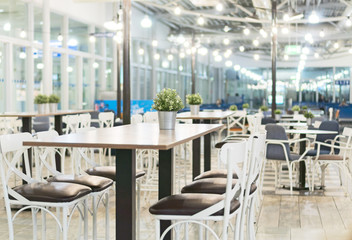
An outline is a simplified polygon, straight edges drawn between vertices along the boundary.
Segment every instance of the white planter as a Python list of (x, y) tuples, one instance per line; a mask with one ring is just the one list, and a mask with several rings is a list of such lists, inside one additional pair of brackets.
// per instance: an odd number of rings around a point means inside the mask
[(312, 125), (312, 118), (307, 118), (307, 124), (308, 126)]
[(46, 112), (46, 110), (47, 104), (37, 104), (38, 113), (41, 114), (47, 113)]
[(201, 105), (190, 105), (191, 116), (192, 115), (198, 115), (199, 114), (200, 106)]
[(58, 107), (58, 103), (49, 103), (50, 112), (53, 113), (57, 112)]
[(299, 111), (294, 111), (294, 115), (298, 115), (299, 113)]
[(158, 111), (158, 115), (159, 129), (162, 130), (174, 130), (175, 128), (176, 120), (176, 116), (177, 112), (175, 111)]
[(275, 114), (275, 120), (278, 121), (280, 120), (281, 116), (280, 114)]

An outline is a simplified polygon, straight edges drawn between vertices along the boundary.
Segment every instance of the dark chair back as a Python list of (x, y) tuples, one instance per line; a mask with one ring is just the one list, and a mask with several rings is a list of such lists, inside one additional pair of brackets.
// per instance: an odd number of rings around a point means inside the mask
[[(318, 134), (316, 137), (316, 141), (320, 142), (324, 142), (328, 139), (333, 139), (338, 135), (339, 129), (339, 125), (337, 121), (333, 120), (329, 121), (323, 121), (319, 127), (319, 130), (322, 130), (335, 131), (338, 133), (336, 134)], [(330, 151), (331, 147), (321, 146), (320, 150), (325, 150)], [(315, 145), (315, 150), (317, 150), (317, 145)]]
[[(283, 127), (275, 124), (266, 124), (265, 128), (267, 132), (267, 140), (288, 140), (285, 130)], [(266, 155), (267, 159), (286, 160), (283, 148), (281, 145), (273, 144), (268, 144), (267, 147)], [(288, 143), (284, 143), (287, 155), (288, 155), (289, 159), (291, 159), (290, 156), (289, 144)]]
[(270, 124), (275, 124), (276, 122), (276, 120), (270, 117), (265, 117), (267, 118), (262, 118), (261, 124), (263, 125)]

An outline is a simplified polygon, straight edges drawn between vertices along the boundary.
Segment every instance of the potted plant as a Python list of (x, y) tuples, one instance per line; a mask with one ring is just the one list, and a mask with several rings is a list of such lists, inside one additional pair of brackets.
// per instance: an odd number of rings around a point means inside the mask
[(45, 113), (47, 102), (48, 104), (48, 97), (46, 95), (42, 94), (38, 94), (34, 99), (34, 103), (37, 104), (38, 113), (41, 114)]
[(264, 116), (266, 116), (266, 112), (268, 111), (268, 107), (264, 105), (262, 105), (261, 107), (260, 105), (259, 112), (263, 112)]
[(231, 105), (229, 108), (229, 110), (233, 111), (237, 111), (238, 110), (237, 105)]
[(175, 89), (171, 89), (167, 88), (162, 90), (157, 94), (151, 109), (154, 109), (158, 111), (158, 116), (159, 126), (160, 130), (170, 130), (175, 129), (176, 117), (176, 113), (184, 107), (183, 103), (180, 97), (176, 91)]
[(306, 112), (305, 111), (304, 116), (307, 120), (307, 125), (311, 125), (312, 123), (312, 118), (315, 116), (310, 112)]
[(278, 121), (280, 120), (281, 114), (282, 113), (281, 110), (277, 109), (275, 111), (275, 120)]
[(292, 111), (294, 111), (294, 115), (300, 114), (299, 113), (300, 109), (299, 105), (295, 105), (292, 107)]
[(57, 107), (60, 100), (60, 99), (57, 95), (53, 94), (52, 93), (49, 97), (49, 104), (50, 112), (55, 112), (57, 111)]
[(190, 94), (186, 96), (186, 102), (190, 105), (191, 115), (197, 115), (199, 114), (200, 104), (202, 104), (203, 101), (202, 98), (199, 93), (195, 93), (197, 94)]
[(244, 103), (243, 105), (242, 103), (242, 107), (245, 112), (247, 112), (247, 108), (249, 108), (249, 104), (248, 103)]

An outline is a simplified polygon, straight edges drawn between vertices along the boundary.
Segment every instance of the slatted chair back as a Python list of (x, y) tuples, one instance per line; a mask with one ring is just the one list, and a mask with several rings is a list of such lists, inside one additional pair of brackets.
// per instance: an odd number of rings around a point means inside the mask
[(79, 126), (80, 119), (78, 115), (67, 115), (65, 118), (66, 127), (65, 132), (65, 134), (74, 133), (75, 133)]
[(100, 124), (100, 128), (110, 128), (114, 126), (114, 119), (115, 117), (113, 112), (103, 112), (99, 113), (98, 117)]
[(143, 121), (143, 116), (140, 114), (135, 114), (131, 116), (131, 124), (135, 124), (142, 123)]
[(144, 118), (144, 122), (149, 123), (158, 123), (158, 113), (156, 112), (146, 112), (143, 117)]
[(90, 127), (91, 123), (91, 115), (88, 113), (84, 113), (86, 114), (80, 114), (79, 117), (79, 128), (86, 128)]

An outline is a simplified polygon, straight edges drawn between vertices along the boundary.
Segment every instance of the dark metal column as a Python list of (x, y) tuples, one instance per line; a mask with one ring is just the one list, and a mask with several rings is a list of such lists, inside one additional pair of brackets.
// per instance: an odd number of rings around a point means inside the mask
[(116, 150), (116, 214), (117, 218), (116, 223), (116, 239), (127, 239), (136, 240), (136, 174), (136, 167), (135, 150), (122, 150), (118, 149), (120, 150)]
[(121, 53), (121, 48), (120, 44), (117, 44), (117, 115), (120, 119), (121, 117)]
[(196, 51), (194, 51), (195, 47), (195, 36), (193, 32), (192, 41), (192, 48), (191, 63), (192, 83), (192, 93), (193, 95), (196, 91), (196, 60)]
[[(299, 189), (301, 190), (305, 190), (305, 181), (306, 169), (305, 162), (303, 161), (301, 161), (299, 165)], [(307, 142), (303, 141), (301, 142), (300, 143), (300, 150), (299, 152), (301, 156), (306, 150), (306, 143)], [(306, 138), (306, 134), (300, 134), (300, 139)]]
[[(278, 1), (274, 0), (272, 2), (272, 117), (275, 118), (276, 102), (276, 67), (277, 49), (277, 23), (276, 25), (277, 19), (277, 2)], [(276, 29), (276, 31), (273, 31), (273, 29)]]
[[(63, 116), (61, 115), (56, 115), (54, 116), (54, 120), (55, 130), (59, 133), (57, 134), (61, 135), (63, 134), (62, 125), (63, 121), (62, 120)], [(60, 172), (62, 171), (61, 164), (61, 155), (58, 153), (55, 154), (56, 170)]]
[[(32, 131), (32, 117), (22, 117), (22, 132), (27, 132), (31, 133)], [(30, 171), (32, 174), (32, 148), (31, 148), (29, 149), (28, 150), (28, 159), (30, 167)], [(24, 159), (22, 162), (22, 170), (25, 175), (26, 173), (25, 165), (24, 163)], [(23, 184), (26, 184), (27, 182), (23, 180)]]
[(201, 169), (200, 162), (200, 138), (199, 138), (192, 140), (192, 179), (193, 179), (200, 174), (200, 167)]
[(130, 67), (130, 26), (131, 4), (131, 0), (123, 0), (123, 17), (124, 21), (123, 40), (123, 124), (129, 124), (130, 122)]
[[(211, 134), (209, 133), (210, 134), (206, 134), (203, 139), (204, 143), (203, 142), (204, 148), (204, 172), (207, 171), (211, 170)], [(204, 120), (204, 123), (209, 124), (213, 123), (212, 122), (211, 120)]]
[[(173, 165), (173, 149), (169, 149), (171, 150), (159, 150), (159, 199), (161, 199), (167, 196), (169, 196), (173, 194), (173, 172), (174, 174)], [(171, 225), (171, 221), (161, 221), (160, 224), (160, 235)], [(164, 239), (166, 239), (170, 240), (171, 236), (170, 231), (165, 237)]]

